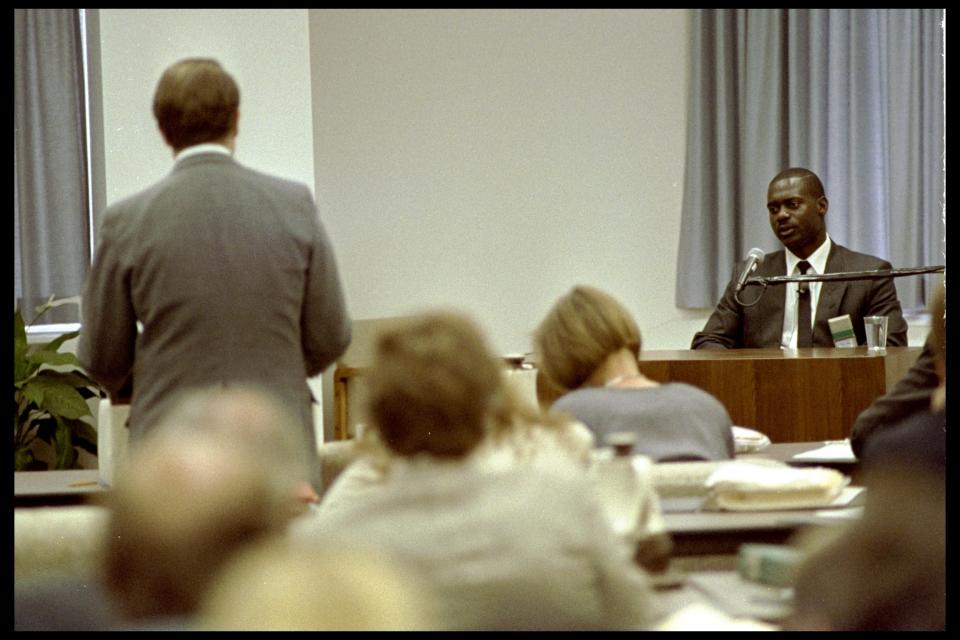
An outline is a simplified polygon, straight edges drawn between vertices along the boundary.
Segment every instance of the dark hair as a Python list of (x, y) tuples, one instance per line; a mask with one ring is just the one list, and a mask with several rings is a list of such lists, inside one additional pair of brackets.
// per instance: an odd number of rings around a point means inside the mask
[(164, 138), (176, 151), (192, 145), (219, 140), (232, 131), (239, 105), (239, 90), (233, 78), (214, 59), (191, 58), (179, 61), (165, 71), (158, 82), (153, 101), (153, 112)]
[(811, 193), (816, 199), (825, 195), (824, 187), (820, 179), (815, 173), (808, 169), (800, 167), (792, 167), (784, 170), (777, 174), (770, 182), (771, 186), (775, 182), (782, 179), (796, 178), (800, 178)]
[(394, 453), (406, 456), (423, 453), (445, 458), (458, 458), (467, 455), (484, 439), (495, 405), (496, 394), (501, 391), (503, 383), (500, 363), (492, 354), (477, 326), (467, 318), (454, 313), (431, 313), (415, 319), (400, 328), (386, 331), (377, 341), (375, 363), (369, 379), (369, 413), (385, 446)]

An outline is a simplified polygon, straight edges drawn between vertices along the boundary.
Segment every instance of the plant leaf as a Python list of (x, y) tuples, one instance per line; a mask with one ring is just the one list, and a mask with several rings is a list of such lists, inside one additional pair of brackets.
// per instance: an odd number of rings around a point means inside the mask
[(79, 367), (80, 363), (75, 354), (67, 352), (63, 353), (58, 353), (54, 351), (38, 350), (27, 355), (28, 361), (34, 364), (40, 365), (44, 364), (52, 366), (72, 365)]
[(51, 371), (40, 374), (27, 382), (22, 389), (23, 393), (37, 404), (40, 409), (47, 411), (53, 415), (66, 418), (78, 418), (92, 414), (89, 407), (84, 399), (72, 385), (63, 381), (61, 376), (53, 375), (59, 373)]
[(23, 471), (28, 469), (31, 463), (35, 462), (35, 457), (32, 451), (27, 447), (17, 447), (14, 452), (14, 471)]
[(30, 366), (27, 360), (28, 344), (23, 317), (18, 307), (14, 315), (14, 337), (15, 383), (21, 381), (30, 375)]
[(73, 467), (78, 456), (73, 446), (71, 430), (66, 424), (58, 423), (54, 440), (55, 456), (55, 461), (54, 468), (58, 470), (69, 469)]
[(72, 386), (78, 390), (88, 388), (99, 391), (99, 387), (86, 375), (82, 369), (61, 370), (59, 369), (44, 369), (37, 374), (37, 378), (45, 378), (57, 380), (65, 384)]
[(94, 455), (97, 455), (97, 433), (91, 424), (81, 419), (62, 419), (60, 422), (68, 427), (71, 431), (74, 446), (81, 448)]
[(47, 343), (40, 346), (40, 350), (51, 352), (57, 352), (64, 342), (79, 336), (79, 331), (66, 332)]

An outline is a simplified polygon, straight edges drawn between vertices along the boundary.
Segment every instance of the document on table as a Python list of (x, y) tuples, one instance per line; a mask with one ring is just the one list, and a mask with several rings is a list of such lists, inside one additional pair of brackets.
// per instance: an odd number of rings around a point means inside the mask
[(792, 456), (792, 460), (807, 461), (842, 462), (856, 463), (857, 459), (852, 450), (849, 439), (837, 441), (826, 441), (822, 447), (797, 454)]

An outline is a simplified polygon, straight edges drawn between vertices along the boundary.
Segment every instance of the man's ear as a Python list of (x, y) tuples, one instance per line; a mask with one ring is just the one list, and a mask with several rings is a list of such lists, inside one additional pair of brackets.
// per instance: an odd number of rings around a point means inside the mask
[(828, 210), (829, 204), (828, 200), (826, 196), (820, 196), (817, 201), (817, 205), (821, 216), (825, 215)]

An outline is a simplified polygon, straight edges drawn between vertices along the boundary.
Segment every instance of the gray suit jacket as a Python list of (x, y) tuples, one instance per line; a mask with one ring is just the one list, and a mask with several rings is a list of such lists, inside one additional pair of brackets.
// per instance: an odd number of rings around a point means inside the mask
[(103, 217), (94, 260), (82, 295), (83, 319), (78, 348), (79, 359), (90, 375), (114, 396), (133, 382), (129, 425), (134, 439), (157, 422), (164, 401), (181, 389), (218, 383), (246, 383), (268, 388), (280, 396), (305, 426), (306, 443), (313, 443), (311, 397), (305, 378), (320, 373), (345, 350), (352, 334), (334, 256), (311, 195), (304, 185), (272, 177), (239, 165), (229, 156), (210, 152), (182, 159), (164, 179), (142, 192), (110, 206)]
[[(780, 346), (783, 327), (785, 296), (785, 286), (768, 286), (757, 304), (747, 307), (742, 306), (733, 299), (736, 277), (743, 267), (742, 263), (737, 265), (734, 275), (704, 328), (694, 336), (691, 348), (776, 348)], [(822, 283), (813, 330), (813, 343), (815, 347), (833, 347), (833, 342), (828, 323), (829, 318), (850, 314), (858, 344), (865, 344), (866, 340), (863, 325), (863, 317), (873, 315), (885, 315), (889, 317), (887, 346), (905, 346), (907, 342), (907, 325), (902, 316), (901, 308), (892, 279)], [(834, 242), (826, 263), (826, 273), (891, 269), (891, 263), (872, 256), (852, 251)], [(781, 250), (768, 255), (756, 270), (755, 276), (772, 277), (786, 275), (785, 251)], [(741, 290), (740, 298), (749, 305), (762, 291), (754, 285)]]

